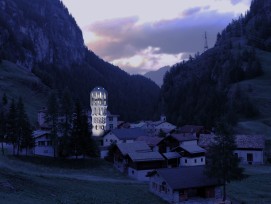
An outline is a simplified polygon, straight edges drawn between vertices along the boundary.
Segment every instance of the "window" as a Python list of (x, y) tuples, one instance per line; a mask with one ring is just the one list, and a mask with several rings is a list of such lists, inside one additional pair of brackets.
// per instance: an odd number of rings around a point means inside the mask
[(45, 146), (45, 141), (38, 141), (38, 146)]
[(109, 122), (110, 121), (113, 121), (113, 117), (108, 117)]
[(47, 141), (47, 146), (52, 146), (52, 141)]
[(109, 129), (113, 129), (113, 124), (109, 124)]
[(134, 170), (132, 170), (132, 174), (134, 175)]
[(203, 158), (201, 158), (201, 162), (203, 162)]
[(194, 159), (194, 162), (197, 163), (197, 159)]
[(187, 163), (187, 159), (185, 159), (185, 163)]

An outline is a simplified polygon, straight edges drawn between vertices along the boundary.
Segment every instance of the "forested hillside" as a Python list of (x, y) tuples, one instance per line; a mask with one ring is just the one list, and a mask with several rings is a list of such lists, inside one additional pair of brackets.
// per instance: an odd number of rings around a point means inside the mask
[[(104, 61), (97, 56), (84, 45), (82, 34), (74, 19), (60, 0), (0, 0), (0, 59), (10, 61), (31, 72), (38, 76), (51, 90), (56, 89), (59, 93), (67, 87), (71, 90), (74, 99), (80, 99), (86, 108), (89, 106), (89, 92), (96, 86), (102, 86), (109, 91), (109, 110), (113, 113), (120, 115), (120, 119), (129, 120), (150, 119), (156, 116), (157, 104), (159, 93), (159, 87), (150, 80), (140, 76), (131, 76), (117, 67), (110, 64)], [(8, 96), (13, 97), (13, 92)]]
[(177, 64), (166, 74), (161, 92), (161, 103), (164, 104), (164, 110), (170, 121), (179, 125), (191, 123), (196, 124), (202, 124), (210, 127), (214, 125), (218, 118), (225, 116), (234, 124), (240, 120), (257, 118), (262, 114), (260, 108), (253, 98), (251, 92), (253, 89), (253, 84), (243, 86), (240, 82), (249, 80), (266, 74), (262, 66), (263, 62), (259, 55), (259, 49), (270, 51), (271, 22), (270, 7), (270, 1), (266, 0), (254, 0), (251, 4), (251, 8), (246, 14), (231, 22), (222, 32), (217, 34), (217, 40), (215, 46), (202, 54), (189, 59), (188, 61)]

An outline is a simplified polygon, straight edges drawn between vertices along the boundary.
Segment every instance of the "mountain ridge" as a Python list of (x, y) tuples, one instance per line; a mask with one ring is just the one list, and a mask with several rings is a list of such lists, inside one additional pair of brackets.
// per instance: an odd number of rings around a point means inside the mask
[(89, 106), (89, 92), (96, 86), (103, 86), (109, 93), (109, 110), (113, 113), (119, 114), (122, 120), (126, 120), (131, 121), (143, 119), (152, 119), (157, 117), (157, 110), (159, 93), (160, 89), (154, 82), (141, 76), (131, 76), (119, 68), (101, 59), (84, 45), (82, 34), (74, 19), (60, 0), (1, 0), (0, 5), (0, 59), (9, 61), (26, 68), (40, 78), (45, 85), (60, 92), (66, 88), (70, 90), (74, 99), (79, 99), (85, 107)]

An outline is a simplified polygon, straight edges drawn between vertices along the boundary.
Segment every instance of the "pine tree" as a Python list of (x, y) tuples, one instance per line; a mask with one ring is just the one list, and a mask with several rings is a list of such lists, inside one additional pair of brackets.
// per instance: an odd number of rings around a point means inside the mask
[(223, 186), (223, 201), (227, 200), (226, 199), (226, 184), (234, 180), (239, 180), (244, 178), (243, 168), (239, 167), (239, 160), (234, 154), (234, 150), (236, 149), (235, 138), (233, 134), (231, 126), (224, 122), (220, 122), (217, 124), (215, 141), (213, 143), (208, 149), (206, 156), (206, 174), (213, 178), (217, 178)]
[(57, 97), (55, 92), (52, 92), (49, 97), (47, 104), (47, 108), (46, 121), (51, 129), (50, 136), (51, 138), (54, 151), (54, 157), (56, 157), (58, 142), (58, 129), (59, 131), (58, 122), (59, 110)]
[(15, 155), (15, 150), (17, 143), (17, 135), (18, 131), (17, 126), (17, 116), (18, 112), (16, 107), (14, 99), (12, 99), (7, 118), (7, 141), (13, 145), (13, 155)]
[(30, 125), (28, 117), (25, 111), (24, 104), (22, 98), (20, 97), (17, 103), (17, 109), (18, 113), (17, 118), (17, 127), (18, 131), (17, 142), (17, 155), (19, 155), (20, 149), (25, 148), (26, 150), (26, 155), (27, 153), (29, 148), (32, 148), (34, 145), (34, 143), (32, 135), (31, 125)]
[(81, 105), (79, 101), (77, 101), (75, 105), (75, 112), (73, 118), (73, 125), (71, 137), (71, 149), (74, 156), (75, 154), (76, 159), (82, 152), (81, 144), (82, 144), (81, 138), (82, 128), (82, 112)]

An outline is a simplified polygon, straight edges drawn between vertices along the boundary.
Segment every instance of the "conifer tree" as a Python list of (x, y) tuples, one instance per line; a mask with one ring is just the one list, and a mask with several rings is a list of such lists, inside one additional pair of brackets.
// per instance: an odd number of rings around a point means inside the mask
[(65, 120), (60, 123), (60, 128), (61, 136), (62, 136), (59, 141), (59, 152), (60, 156), (66, 156), (69, 154), (69, 150), (71, 133), (72, 120), (73, 108), (73, 103), (71, 95), (68, 89), (65, 89), (63, 93), (60, 101), (61, 103), (61, 115), (63, 115), (64, 119)]
[[(6, 109), (7, 101), (2, 100), (2, 103), (0, 103), (0, 133), (1, 147), (2, 155), (4, 155), (4, 145), (6, 133), (7, 118), (6, 117)], [(4, 95), (5, 97), (5, 94)]]
[(52, 92), (49, 97), (48, 99), (47, 106), (46, 121), (50, 127), (51, 129), (50, 136), (51, 138), (54, 151), (54, 157), (56, 157), (58, 142), (58, 129), (59, 131), (58, 122), (59, 111), (58, 100), (55, 92)]
[(17, 103), (17, 109), (18, 113), (17, 118), (17, 127), (18, 131), (17, 140), (17, 154), (18, 156), (21, 148), (25, 148), (26, 150), (26, 155), (28, 151), (28, 149), (33, 147), (34, 143), (32, 135), (31, 125), (30, 125), (28, 117), (25, 111), (24, 104), (22, 98), (20, 97)]
[(17, 115), (18, 113), (14, 99), (12, 99), (9, 109), (8, 115), (7, 118), (7, 141), (13, 145), (13, 155), (15, 155), (15, 150), (17, 143), (17, 132), (18, 134), (17, 127)]
[(212, 144), (208, 149), (206, 156), (206, 174), (213, 178), (217, 178), (219, 182), (223, 185), (223, 201), (227, 200), (226, 199), (226, 184), (234, 180), (239, 180), (244, 178), (243, 168), (239, 167), (239, 159), (234, 154), (234, 150), (236, 149), (235, 138), (233, 134), (231, 126), (224, 122), (218, 122), (216, 129), (216, 135), (215, 140)]

